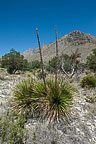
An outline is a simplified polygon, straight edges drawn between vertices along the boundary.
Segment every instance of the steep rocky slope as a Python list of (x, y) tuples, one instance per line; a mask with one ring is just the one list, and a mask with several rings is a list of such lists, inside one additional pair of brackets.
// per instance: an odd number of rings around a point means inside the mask
[[(92, 36), (93, 35), (83, 33), (83, 32), (78, 31), (74, 31), (70, 33), (61, 37), (62, 38), (58, 39), (58, 42), (59, 56), (61, 53), (65, 53), (70, 55), (73, 52), (78, 48), (78, 49), (81, 54), (81, 58), (82, 62), (85, 62), (87, 56), (91, 53), (92, 49), (96, 48), (96, 37)], [(55, 56), (55, 44), (56, 46), (55, 42), (53, 42), (46, 45), (44, 44), (40, 47), (42, 48), (43, 56), (45, 62), (48, 62), (48, 60)], [(35, 60), (39, 60), (39, 50), (37, 47), (36, 49), (32, 50), (34, 49), (29, 49), (23, 53), (24, 57), (30, 61)]]

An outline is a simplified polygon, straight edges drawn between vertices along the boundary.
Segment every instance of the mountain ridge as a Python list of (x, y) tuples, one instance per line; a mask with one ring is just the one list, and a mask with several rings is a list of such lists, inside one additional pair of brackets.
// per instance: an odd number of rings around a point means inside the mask
[[(61, 36), (58, 40), (58, 45), (59, 55), (63, 54), (61, 53), (69, 54), (69, 55), (73, 52), (78, 48), (79, 53), (81, 53), (81, 61), (84, 62), (86, 61), (86, 57), (91, 53), (92, 49), (96, 48), (96, 37), (92, 36), (93, 35), (88, 34), (78, 31), (72, 31), (71, 33)], [(52, 42), (45, 45), (44, 43), (41, 47), (42, 49), (42, 51), (44, 62), (48, 62), (51, 58), (55, 56), (55, 46), (56, 46), (55, 42)], [(29, 61), (38, 60), (40, 59), (39, 54), (39, 50), (38, 48), (34, 49), (29, 48), (28, 50), (23, 53), (24, 57)]]

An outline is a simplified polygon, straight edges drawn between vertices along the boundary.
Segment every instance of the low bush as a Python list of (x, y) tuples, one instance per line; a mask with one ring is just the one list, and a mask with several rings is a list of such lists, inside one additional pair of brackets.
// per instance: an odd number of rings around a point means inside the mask
[(5, 143), (10, 144), (24, 144), (24, 140), (25, 142), (27, 138), (27, 132), (24, 128), (24, 123), (25, 125), (26, 120), (23, 115), (16, 115), (18, 114), (14, 111), (15, 112), (8, 111), (7, 112), (3, 118), (0, 118), (0, 143), (3, 144)]
[(46, 90), (45, 92), (45, 87), (42, 81), (34, 81), (31, 79), (27, 80), (25, 80), (17, 85), (14, 91), (14, 105), (16, 109), (17, 107), (18, 112), (22, 112), (25, 114), (30, 114), (28, 115), (35, 114), (40, 114), (38, 115), (40, 119), (46, 119), (49, 121), (58, 120), (59, 118), (63, 118), (69, 116), (67, 115), (68, 113), (69, 107), (70, 107), (73, 95), (73, 90), (71, 86), (67, 83), (62, 82), (58, 81), (57, 84), (57, 86), (55, 86), (55, 82), (54, 80), (50, 80), (46, 81), (47, 92)]
[(82, 82), (80, 82), (82, 87), (95, 88), (96, 86), (96, 77), (88, 75), (84, 77), (83, 77), (81, 81)]
[(96, 72), (96, 49), (91, 50), (94, 52), (92, 53), (88, 56), (87, 55), (86, 61), (87, 59), (86, 63), (86, 67), (87, 65), (88, 69), (93, 70), (91, 71)]
[(37, 60), (31, 62), (30, 63), (29, 61), (25, 69), (23, 70), (26, 71), (30, 71), (31, 72), (35, 69), (36, 70), (40, 68), (41, 66), (40, 62)]
[(3, 56), (2, 57), (1, 64), (2, 68), (6, 68), (8, 73), (13, 74), (18, 70), (22, 70), (26, 67), (27, 63), (28, 63), (26, 59), (24, 59), (24, 56), (20, 54), (21, 53), (14, 50), (16, 49), (12, 48), (10, 51), (10, 53), (8, 53)]

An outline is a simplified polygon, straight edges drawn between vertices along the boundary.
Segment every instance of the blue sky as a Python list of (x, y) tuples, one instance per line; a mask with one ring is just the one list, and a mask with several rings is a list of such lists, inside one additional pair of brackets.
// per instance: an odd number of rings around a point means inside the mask
[(40, 37), (41, 45), (44, 43), (47, 44), (47, 43), (55, 41), (55, 25), (57, 25), (58, 33), (58, 38), (59, 38), (63, 35), (73, 31), (74, 30), (79, 30), (83, 32), (92, 34), (92, 35), (96, 36), (96, 0), (0, 0), (0, 55), (4, 55), (4, 54), (9, 52), (11, 48), (16, 48), (14, 49), (22, 53), (23, 52), (29, 48), (37, 48), (38, 46), (36, 34), (36, 27), (38, 28)]

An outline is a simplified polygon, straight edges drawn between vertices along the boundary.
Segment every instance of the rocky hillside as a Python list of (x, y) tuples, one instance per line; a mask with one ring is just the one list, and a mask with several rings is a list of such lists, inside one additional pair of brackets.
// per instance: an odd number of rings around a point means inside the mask
[[(78, 49), (81, 54), (81, 58), (82, 62), (85, 62), (87, 56), (91, 53), (92, 49), (96, 48), (96, 37), (92, 36), (93, 35), (83, 33), (83, 32), (78, 31), (74, 31), (66, 35), (64, 35), (59, 39), (58, 39), (59, 55), (62, 53), (65, 53), (70, 55), (73, 52), (78, 48)], [(42, 47), (42, 50), (45, 63), (46, 62), (48, 62), (48, 60), (55, 56), (55, 44), (56, 46), (55, 42), (53, 42), (46, 45), (44, 44), (40, 47)], [(23, 53), (24, 57), (30, 61), (35, 60), (39, 60), (39, 50), (37, 47), (36, 49), (32, 50), (34, 49), (29, 49)]]

